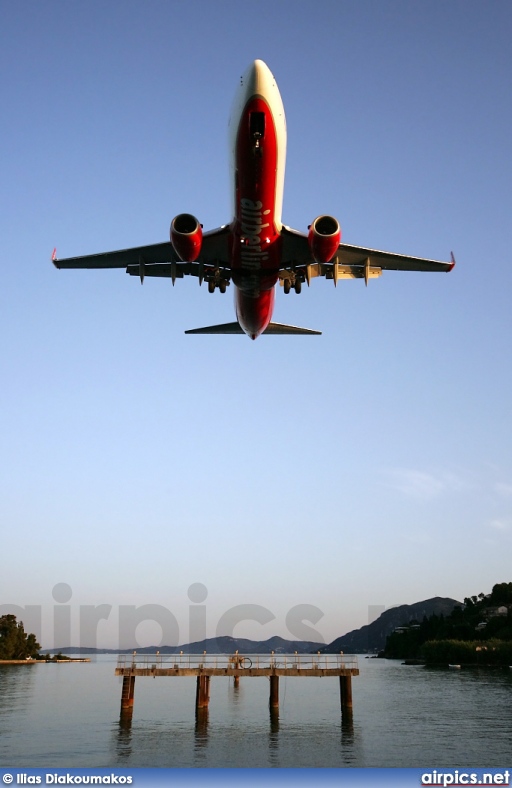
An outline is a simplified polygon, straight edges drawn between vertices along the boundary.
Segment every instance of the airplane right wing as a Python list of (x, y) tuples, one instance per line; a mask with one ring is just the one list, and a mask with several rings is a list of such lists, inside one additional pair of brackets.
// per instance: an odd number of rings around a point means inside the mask
[(279, 275), (282, 282), (286, 277), (288, 272), (301, 272), (308, 284), (311, 278), (324, 276), (335, 281), (342, 278), (364, 278), (366, 282), (371, 278), (379, 277), (383, 270), (450, 272), (456, 263), (452, 253), (450, 262), (437, 261), (344, 244), (340, 243), (337, 253), (329, 263), (316, 263), (312, 256), (306, 235), (283, 225), (282, 232), (282, 268)]

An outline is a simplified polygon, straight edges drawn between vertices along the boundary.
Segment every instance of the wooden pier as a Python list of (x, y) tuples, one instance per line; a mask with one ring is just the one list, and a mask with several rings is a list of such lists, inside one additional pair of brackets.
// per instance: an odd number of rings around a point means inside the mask
[(196, 717), (208, 709), (210, 694), (210, 682), (212, 677), (232, 677), (237, 687), (241, 678), (268, 677), (270, 685), (269, 700), (270, 711), (279, 709), (279, 677), (339, 677), (341, 714), (352, 715), (352, 676), (359, 675), (357, 657), (353, 655), (269, 654), (244, 655), (237, 652), (232, 655), (183, 654), (159, 655), (121, 655), (114, 674), (123, 678), (121, 702), (121, 717), (132, 717), (136, 677), (196, 677)]

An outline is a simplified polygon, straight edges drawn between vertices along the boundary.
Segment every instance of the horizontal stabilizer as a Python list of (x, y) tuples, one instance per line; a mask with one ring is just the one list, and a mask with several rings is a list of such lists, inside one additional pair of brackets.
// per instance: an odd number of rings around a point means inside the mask
[(321, 335), (321, 331), (301, 327), (271, 322), (263, 333), (263, 335), (289, 335), (293, 334), (295, 335), (299, 334), (304, 335)]
[(236, 321), (234, 322), (199, 328), (185, 331), (186, 334), (244, 334), (244, 333), (239, 323)]
[[(296, 335), (300, 334), (315, 335), (320, 335), (322, 332), (315, 330), (289, 325), (270, 322), (262, 335)], [(245, 334), (238, 321), (229, 323), (189, 330), (185, 331), (186, 334)]]

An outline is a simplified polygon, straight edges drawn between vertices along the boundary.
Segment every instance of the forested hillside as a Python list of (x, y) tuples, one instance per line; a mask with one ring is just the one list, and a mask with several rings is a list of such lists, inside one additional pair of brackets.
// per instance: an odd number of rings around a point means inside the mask
[(512, 660), (512, 583), (498, 583), (493, 588), (491, 594), (482, 593), (464, 599), (464, 606), (456, 606), (448, 616), (432, 614), (421, 621), (410, 622), (407, 627), (399, 627), (386, 639), (385, 656), (391, 658), (419, 658), (431, 663), (452, 663), (469, 662), (477, 664), (510, 664)]

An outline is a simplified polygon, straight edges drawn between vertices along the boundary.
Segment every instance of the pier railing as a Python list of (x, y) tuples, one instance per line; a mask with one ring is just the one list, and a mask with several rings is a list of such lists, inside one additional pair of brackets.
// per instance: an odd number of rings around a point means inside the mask
[(117, 669), (147, 670), (164, 669), (248, 669), (270, 669), (274, 668), (282, 670), (331, 670), (335, 669), (358, 670), (357, 655), (327, 654), (206, 654), (145, 654), (139, 655), (135, 654), (119, 655)]

